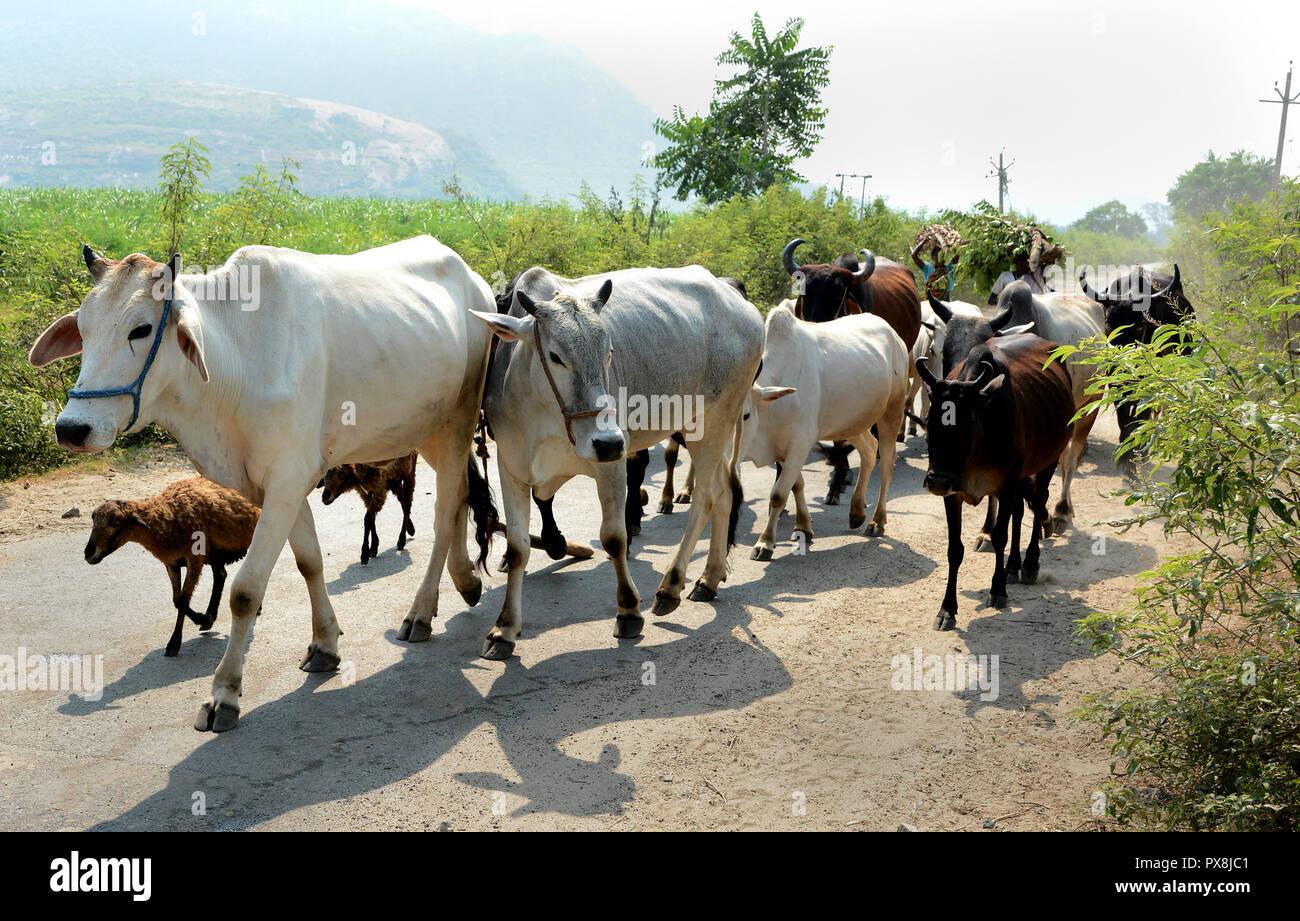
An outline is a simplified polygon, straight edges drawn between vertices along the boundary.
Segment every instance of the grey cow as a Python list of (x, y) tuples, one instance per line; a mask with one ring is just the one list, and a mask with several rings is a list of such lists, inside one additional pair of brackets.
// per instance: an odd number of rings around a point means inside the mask
[(595, 478), (602, 514), (600, 541), (614, 563), (618, 583), (615, 637), (638, 637), (644, 626), (639, 596), (628, 569), (624, 501), (628, 482), (624, 457), (682, 431), (696, 468), (696, 487), (683, 539), (655, 597), (654, 614), (667, 614), (679, 605), (689, 558), (707, 523), (712, 525), (708, 560), (690, 599), (711, 601), (726, 575), (726, 559), (742, 497), (733, 461), (744, 403), (760, 366), (764, 332), (761, 314), (740, 293), (699, 266), (672, 269), (640, 268), (569, 280), (536, 266), (517, 278), (509, 313), (477, 313), (502, 340), (486, 385), (484, 408), (496, 441), (507, 532), (508, 585), (501, 615), (485, 641), (482, 656), (502, 660), (511, 656), (522, 627), (522, 582), (529, 555), (529, 491), (547, 501), (574, 475)]

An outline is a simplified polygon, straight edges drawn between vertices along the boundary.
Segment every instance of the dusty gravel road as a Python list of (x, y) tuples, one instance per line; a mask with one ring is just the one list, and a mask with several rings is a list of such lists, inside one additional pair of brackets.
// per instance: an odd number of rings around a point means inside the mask
[[(1138, 573), (1169, 549), (1155, 527), (1121, 536), (1093, 524), (1119, 516), (1112, 416), (1097, 425), (1076, 488), (1076, 530), (1048, 543), (1043, 562), (1047, 584), (1011, 587), (1009, 609), (985, 608), (993, 557), (968, 552), (961, 576), (958, 631), (931, 631), (945, 580), (943, 503), (920, 488), (925, 442), (913, 437), (899, 459), (885, 538), (869, 540), (847, 529), (848, 505), (822, 507), (827, 466), (806, 468), (817, 540), (803, 557), (787, 541), (768, 564), (748, 559), (773, 472), (743, 467), (747, 501), (730, 577), (714, 604), (685, 602), (633, 642), (613, 639), (614, 578), (602, 551), (589, 561), (556, 563), (534, 550), (525, 587), (525, 634), (513, 660), (495, 664), (476, 657), (504, 596), (498, 540), (483, 601), (468, 610), (444, 576), (441, 609), (431, 641), (411, 646), (394, 639), (430, 554), (433, 474), (421, 466), (414, 538), (403, 553), (393, 549), (400, 512), (392, 499), (379, 522), (382, 554), (360, 566), (361, 506), (355, 495), (315, 513), (326, 555), (326, 578), (342, 626), (345, 672), (308, 676), (295, 667), (311, 636), (307, 595), (287, 548), (274, 573), (250, 649), (239, 728), (222, 736), (196, 733), (190, 726), (225, 644), (228, 609), (208, 636), (189, 625), (179, 659), (161, 655), (173, 619), (163, 567), (133, 544), (92, 569), (81, 560), (92, 508), (105, 498), (146, 496), (190, 471), (177, 462), (108, 475), (66, 474), (0, 487), (0, 655), (63, 653), (102, 655), (105, 688), (98, 702), (64, 691), (0, 691), (0, 823), (6, 828), (69, 829), (897, 829), (1070, 829), (1089, 825), (1089, 797), (1107, 775), (1108, 756), (1092, 729), (1068, 717), (1085, 694), (1134, 680), (1109, 657), (1094, 659), (1070, 638), (1076, 617), (1124, 602)], [(983, 701), (978, 690), (893, 690), (891, 660), (919, 648), (925, 654), (998, 655), (999, 696)], [(631, 568), (647, 608), (686, 519), (681, 506), (675, 514), (648, 516)], [(594, 484), (584, 478), (561, 489), (554, 508), (568, 538), (598, 547)], [(702, 541), (688, 575), (697, 579), (706, 550)], [(663, 464), (655, 452), (652, 495), (662, 482)], [(968, 545), (983, 514), (967, 512)], [(793, 518), (786, 516), (777, 537), (788, 541)], [(194, 607), (207, 602), (206, 574)], [(59, 518), (72, 505), (83, 517)]]

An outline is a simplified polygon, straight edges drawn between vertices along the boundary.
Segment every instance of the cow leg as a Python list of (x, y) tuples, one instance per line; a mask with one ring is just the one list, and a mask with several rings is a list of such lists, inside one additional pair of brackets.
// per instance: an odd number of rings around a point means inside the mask
[(225, 564), (213, 563), (211, 566), (213, 582), (208, 605), (202, 622), (199, 626), (201, 630), (210, 630), (215, 623), (219, 612), (220, 601), (227, 575)]
[(806, 501), (805, 484), (801, 469), (792, 489), (796, 506), (796, 519), (794, 531), (804, 533), (805, 537), (804, 542), (805, 546), (811, 545), (814, 535), (810, 512)]
[[(470, 605), (476, 604), (482, 589), (481, 579), (475, 574), (466, 549), (466, 538), (468, 486), (467, 471), (469, 460), (467, 449), (468, 437), (462, 445), (455, 436), (449, 432), (438, 436), (429, 447), (436, 479), (433, 549), (426, 572), (408, 613), (397, 632), (397, 640), (419, 643), (430, 638), (432, 618), (437, 616), (441, 575), (450, 557), (452, 562), (447, 567), (456, 588)], [(525, 513), (525, 529), (528, 520)]]
[(640, 612), (640, 596), (632, 579), (628, 563), (628, 543), (623, 504), (633, 488), (626, 482), (626, 469), (617, 464), (600, 467), (595, 478), (601, 510), (600, 541), (614, 565), (617, 584), (616, 600), (617, 612), (614, 636), (620, 638), (633, 638), (641, 635), (645, 621)]
[[(319, 470), (285, 471), (269, 483), (265, 491), (262, 509), (246, 559), (234, 579), (230, 594), (231, 626), (227, 647), (214, 675), (211, 697), (201, 705), (194, 724), (197, 730), (221, 732), (235, 728), (238, 722), (243, 669), (249, 630), (260, 607), (272, 569), (292, 531), (305, 551), (309, 545), (315, 550), (314, 560), (306, 559), (295, 550), (300, 571), (307, 580), (312, 602), (313, 644), (301, 667), (311, 670), (325, 670), (331, 657), (336, 667), (338, 629), (325, 589), (311, 514), (305, 498), (321, 475)], [(306, 568), (314, 562), (314, 571)]]
[(521, 608), (523, 580), (530, 552), (529, 523), (529, 486), (517, 479), (503, 466), (499, 466), (502, 500), (506, 523), (508, 573), (506, 591), (501, 612), (494, 627), (490, 630), (480, 654), (485, 659), (503, 661), (511, 656), (522, 630), (522, 615)]
[[(916, 395), (923, 385), (919, 375), (913, 373), (909, 378), (909, 384), (904, 406), (905, 411), (914, 408)], [(915, 423), (904, 416), (903, 424), (899, 428), (896, 440), (900, 443), (905, 443), (907, 435), (907, 430), (910, 424), (915, 435)]]
[(974, 549), (978, 552), (992, 549), (992, 534), (995, 527), (998, 511), (998, 498), (991, 493), (986, 499), (986, 512), (985, 519), (981, 527), (981, 532), (977, 536)]
[(1007, 579), (1004, 553), (1007, 539), (1008, 523), (1016, 507), (1020, 502), (1018, 483), (1012, 483), (1005, 493), (999, 497), (998, 514), (992, 537), (996, 558), (994, 573), (990, 589), (990, 605), (999, 608), (1006, 607), (1008, 602), (1006, 592)]
[(643, 506), (640, 496), (649, 461), (649, 451), (644, 449), (629, 456), (626, 461), (626, 493), (624, 503), (624, 514), (626, 534), (630, 538), (640, 534)]
[[(930, 393), (929, 388), (924, 386), (919, 389), (920, 399), (920, 405), (919, 418), (924, 419), (929, 419), (930, 401)], [(911, 426), (913, 434), (920, 434), (921, 430), (919, 424), (914, 420), (909, 419), (908, 422)]]
[[(877, 460), (878, 450), (883, 454), (884, 446), (868, 431), (849, 439), (848, 443), (858, 450), (860, 458), (860, 467), (857, 481), (851, 494), (849, 523), (851, 530), (859, 527), (866, 521), (865, 508), (865, 501), (868, 484)], [(878, 506), (876, 513), (877, 520), (883, 516)], [(883, 532), (883, 520), (880, 526)]]
[(806, 458), (807, 454), (812, 448), (812, 443), (793, 444), (786, 457), (786, 462), (778, 465), (778, 473), (770, 493), (767, 522), (751, 553), (751, 559), (763, 561), (772, 559), (776, 540), (775, 532), (780, 517), (785, 508), (789, 494), (800, 478), (801, 470), (799, 459)]
[[(566, 539), (558, 527), (554, 515), (553, 508), (554, 496), (543, 500), (533, 491), (533, 502), (539, 511), (542, 521), (541, 537), (544, 549), (550, 559), (555, 560), (563, 559), (566, 554)], [(507, 561), (503, 559), (500, 571), (507, 572), (508, 567)]]
[[(865, 533), (867, 537), (884, 535), (887, 516), (887, 502), (898, 451), (896, 439), (890, 437), (890, 432), (901, 432), (906, 421), (905, 412), (907, 404), (900, 404), (894, 400), (876, 427), (881, 434), (878, 440), (880, 489), (877, 505), (871, 522), (868, 526)], [(865, 482), (869, 477), (870, 469), (859, 447), (860, 456), (864, 458), (859, 476)]]
[(680, 445), (670, 437), (664, 451), (664, 458), (666, 466), (666, 475), (658, 509), (659, 513), (664, 514), (672, 513), (674, 501), (674, 478), (680, 450)]
[(691, 453), (688, 463), (687, 471), (685, 479), (685, 483), (681, 491), (676, 496), (674, 501), (678, 504), (688, 504), (692, 501), (692, 497), (696, 484), (696, 459), (694, 453)]
[(718, 589), (727, 576), (727, 558), (732, 537), (729, 533), (730, 516), (733, 504), (739, 496), (739, 479), (732, 480), (732, 468), (724, 456), (719, 459), (715, 480), (714, 495), (710, 520), (710, 544), (704, 572), (689, 595), (689, 600), (708, 602), (716, 599)]
[(946, 589), (942, 605), (933, 625), (935, 630), (955, 630), (957, 609), (956, 587), (958, 574), (964, 555), (964, 547), (961, 540), (962, 506), (961, 500), (953, 496), (944, 496), (945, 513), (948, 535), (947, 557), (948, 563), (948, 573)]
[(1075, 422), (1074, 427), (1066, 446), (1060, 457), (1062, 485), (1060, 498), (1054, 509), (1049, 530), (1045, 536), (1064, 533), (1072, 524), (1073, 508), (1070, 496), (1071, 484), (1086, 445), (1088, 436), (1097, 418), (1097, 412), (1095, 411)]
[(1047, 505), (1050, 482), (1055, 472), (1056, 465), (1052, 464), (1034, 476), (1033, 482), (1032, 497), (1030, 505), (1033, 515), (1033, 524), (1029, 547), (1021, 575), (1021, 583), (1029, 585), (1036, 584), (1040, 575), (1039, 563), (1040, 553), (1039, 536), (1047, 525)]
[[(307, 584), (312, 613), (312, 640), (299, 666), (301, 670), (308, 672), (332, 671), (339, 666), (338, 637), (342, 634), (324, 582), (322, 555), (309, 504), (304, 499), (288, 539), (297, 567)], [(260, 605), (252, 611), (254, 616), (260, 612)]]
[(1027, 478), (1019, 482), (1016, 491), (1016, 497), (1012, 502), (1010, 540), (1008, 558), (1006, 569), (1006, 579), (1008, 584), (1015, 584), (1020, 580), (1021, 566), (1020, 541), (1024, 507), (1025, 503), (1032, 501), (1033, 483)]
[[(685, 532), (668, 570), (665, 574), (656, 593), (653, 613), (658, 616), (666, 615), (678, 607), (686, 580), (687, 565), (697, 543), (712, 513), (718, 490), (719, 472), (724, 471), (722, 439), (717, 436), (688, 445), (697, 481)], [(708, 422), (706, 430), (712, 433), (714, 424), (724, 417), (714, 412)]]

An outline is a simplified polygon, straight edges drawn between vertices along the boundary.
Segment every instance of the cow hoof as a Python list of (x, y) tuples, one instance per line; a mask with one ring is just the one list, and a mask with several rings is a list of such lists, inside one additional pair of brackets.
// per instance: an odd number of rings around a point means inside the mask
[(640, 523), (626, 523), (626, 532), (629, 539), (640, 535), (642, 530)]
[(691, 500), (691, 494), (687, 492), (683, 491), (676, 496), (675, 501), (678, 504), (690, 504)]
[(643, 508), (649, 503), (649, 495), (647, 491), (644, 487), (641, 487), (639, 493), (639, 499), (641, 507)]
[(710, 587), (701, 580), (696, 583), (688, 597), (688, 600), (699, 602), (710, 602), (716, 600), (717, 596), (717, 591)]
[(632, 639), (641, 635), (644, 627), (644, 618), (638, 613), (621, 613), (617, 615), (614, 636), (621, 639)]
[(661, 591), (656, 593), (652, 613), (656, 616), (663, 616), (668, 614), (677, 609), (680, 604), (680, 598), (672, 596)]
[(332, 671), (337, 669), (341, 661), (340, 657), (336, 654), (329, 653), (319, 649), (313, 643), (309, 648), (299, 666), (301, 670), (311, 673), (315, 673)]
[(773, 551), (772, 547), (760, 546), (755, 546), (751, 553), (751, 560), (768, 561), (772, 559)]
[(179, 646), (173, 647), (169, 645), (164, 652), (164, 657), (174, 658), (178, 656)]
[(977, 538), (974, 545), (975, 552), (992, 552), (994, 548), (990, 537), (986, 534), (981, 533)]
[(990, 606), (997, 608), (1004, 608), (1008, 606), (1008, 599), (1005, 594), (997, 595), (990, 593)]
[(826, 505), (839, 505), (839, 495), (827, 495), (822, 502)]
[(861, 514), (855, 514), (851, 513), (849, 521), (850, 529), (856, 529), (862, 525), (866, 520), (865, 512)]
[(481, 580), (476, 580), (475, 585), (467, 591), (460, 592), (462, 598), (468, 606), (472, 607), (477, 605), (481, 598), (483, 591), (483, 585)]
[(208, 701), (201, 705), (193, 727), (198, 731), (226, 732), (237, 727), (240, 712), (238, 707), (224, 704), (214, 706), (212, 702)]
[(671, 514), (673, 511), (673, 501), (670, 499), (663, 499), (658, 506), (658, 512), (661, 514)]
[(489, 635), (486, 639), (480, 654), (482, 658), (493, 661), (506, 661), (513, 655), (516, 643)]
[(507, 558), (503, 558), (501, 562), (497, 568), (498, 572), (503, 573), (508, 573), (509, 569), (509, 562)]
[(1050, 523), (1051, 533), (1058, 535), (1065, 533), (1070, 527), (1072, 522), (1070, 518), (1053, 516)]
[(1020, 575), (1018, 571), (1008, 569), (1006, 572), (1006, 580), (1008, 584), (1018, 584), (1020, 581)]
[(941, 610), (936, 617), (933, 625), (933, 629), (939, 631), (949, 631), (955, 629), (956, 621), (955, 612), (949, 612), (945, 610)]
[(885, 529), (884, 525), (873, 521), (872, 523), (868, 525), (865, 532), (865, 536), (870, 537), (874, 537), (881, 536), (885, 533)]
[(1033, 585), (1037, 584), (1039, 578), (1040, 570), (1036, 568), (1034, 569), (1025, 568), (1021, 575), (1021, 584), (1028, 585)]
[[(199, 626), (200, 631), (208, 631), (214, 628), (216, 620), (216, 615), (209, 617), (205, 616)], [(259, 607), (257, 614), (260, 616), (261, 608)]]
[(403, 622), (397, 634), (397, 639), (403, 641), (414, 643), (426, 641), (431, 637), (431, 625), (420, 621), (407, 618)]

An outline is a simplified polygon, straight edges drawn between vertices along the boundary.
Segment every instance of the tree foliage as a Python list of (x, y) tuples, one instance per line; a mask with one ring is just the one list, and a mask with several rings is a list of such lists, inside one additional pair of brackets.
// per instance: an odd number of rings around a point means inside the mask
[(828, 85), (831, 46), (798, 48), (804, 20), (792, 17), (775, 36), (769, 36), (760, 16), (754, 14), (749, 38), (733, 32), (728, 49), (718, 56), (717, 64), (737, 69), (731, 76), (716, 81), (708, 116), (687, 115), (677, 106), (670, 120), (656, 120), (655, 129), (669, 144), (651, 160), (680, 201), (694, 194), (711, 204), (738, 195), (754, 195), (773, 185), (803, 181), (792, 165), (810, 154), (820, 140), (827, 112), (819, 104), (822, 90)]
[(1180, 176), (1167, 194), (1167, 200), (1174, 211), (1194, 221), (1208, 213), (1229, 211), (1234, 203), (1262, 198), (1272, 187), (1273, 159), (1258, 156), (1239, 150), (1224, 158), (1219, 158), (1211, 150), (1205, 159)]
[(1141, 214), (1131, 211), (1118, 200), (1111, 200), (1093, 208), (1072, 224), (1071, 228), (1135, 239), (1144, 236), (1148, 231), (1147, 223)]
[(165, 256), (179, 251), (185, 227), (202, 195), (202, 182), (211, 169), (211, 164), (205, 155), (209, 150), (191, 136), (171, 147), (161, 160), (161, 174), (160, 189), (163, 201), (162, 216), (168, 233), (168, 251)]

